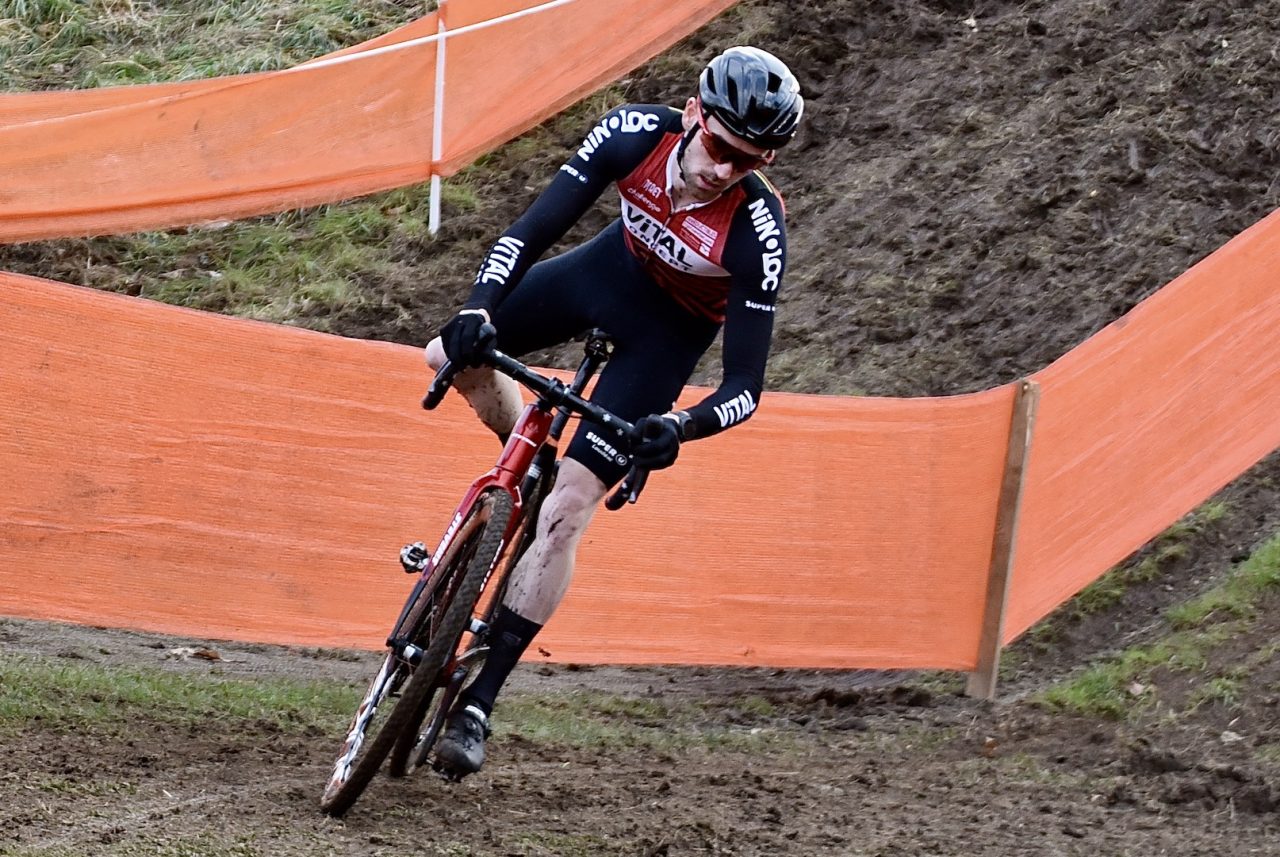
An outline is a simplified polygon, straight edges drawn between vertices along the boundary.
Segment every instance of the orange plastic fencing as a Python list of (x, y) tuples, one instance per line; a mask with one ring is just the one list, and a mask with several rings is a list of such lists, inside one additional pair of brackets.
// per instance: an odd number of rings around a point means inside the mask
[[(140, 300), (5, 274), (0, 387), (0, 469), (8, 483), (0, 501), (0, 613), (221, 638), (370, 648), (380, 646), (411, 583), (395, 561), (400, 544), (436, 540), (468, 482), (492, 464), (498, 449), (457, 396), (429, 415), (418, 407), (428, 377), (419, 351), (198, 313)], [(640, 505), (601, 514), (587, 535), (571, 594), (538, 643), (555, 661), (768, 664), (788, 666), (966, 666), (973, 661), (1012, 391), (1001, 389), (955, 399), (885, 400), (769, 395), (749, 427), (688, 448), (679, 467), (654, 477)]]
[(1005, 638), (1010, 640), (1277, 447), (1280, 439), (1280, 210), (1255, 225), (1093, 337), (1033, 377), (1043, 386), (1027, 477)]
[[(448, 38), (444, 117), (445, 155), (438, 169), (447, 176), (471, 162), (478, 155), (569, 106), (605, 82), (615, 80), (731, 6), (736, 0), (657, 3), (640, 0), (578, 0), (490, 28), (473, 30)], [(510, 0), (449, 0), (439, 11), (450, 32), (518, 9), (538, 5), (533, 2), (514, 3)], [(691, 96), (697, 81), (689, 79)]]
[[(57, 90), (0, 94), (0, 128), (94, 112), (113, 108), (131, 106), (190, 93), (196, 93), (236, 82), (243, 82), (254, 76), (240, 76), (157, 84), (104, 87), (79, 90)], [(432, 14), (364, 43), (319, 58), (314, 62), (435, 35), (438, 31), (436, 14)]]
[[(7, 486), (0, 498), (0, 614), (268, 642), (377, 647), (409, 586), (394, 562), (397, 547), (411, 540), (433, 541), (468, 481), (492, 462), (497, 449), (456, 396), (431, 415), (417, 409), (427, 376), (417, 350), (220, 317), (14, 275), (0, 275), (6, 299), (0, 318), (0, 468)], [(1006, 388), (945, 399), (893, 400), (769, 395), (749, 425), (686, 450), (679, 467), (655, 477), (641, 505), (600, 517), (586, 537), (571, 595), (539, 641), (538, 656), (559, 661), (849, 667), (974, 668), (1013, 394)], [(1036, 377), (1043, 388), (1027, 481), (1005, 637), (1007, 641), (1280, 444), (1280, 277), (1280, 211), (1254, 227)]]
[[(542, 3), (513, 0), (449, 0), (439, 12), (364, 45), (283, 71), (199, 81), (72, 92), (0, 94), (0, 242), (122, 232), (236, 218), (344, 199), (456, 172), (482, 152), (512, 137), (662, 50), (730, 5), (732, 0), (656, 4), (635, 0), (557, 0)], [(432, 163), (439, 21), (459, 33), (446, 41), (442, 156)], [(474, 28), (479, 23), (527, 11), (525, 15)]]
[[(0, 614), (269, 642), (378, 647), (409, 586), (394, 560), (399, 544), (435, 538), (470, 478), (490, 464), (497, 450), (456, 397), (430, 416), (416, 408), (427, 376), (416, 350), (218, 317), (14, 275), (0, 274), (0, 474)], [(556, 661), (971, 669), (975, 664), (1013, 392), (1004, 388), (947, 399), (891, 400), (768, 395), (750, 425), (685, 450), (681, 466), (654, 479), (640, 506), (601, 516), (586, 537), (571, 595), (539, 641), (539, 655)], [(283, 72), (147, 87), (0, 96), (0, 241), (131, 230), (234, 217), (349, 197), (449, 172), (646, 58), (730, 5), (727, 1), (655, 5), (624, 0), (450, 0), (439, 12), (367, 44)], [(1042, 389), (1024, 497), (1004, 638), (1011, 639), (1280, 444), (1280, 216), (1277, 212), (1035, 377)], [(447, 29), (442, 101), (434, 103), (440, 22)], [(430, 158), (438, 105), (444, 150)], [(512, 12), (530, 14), (468, 30)]]

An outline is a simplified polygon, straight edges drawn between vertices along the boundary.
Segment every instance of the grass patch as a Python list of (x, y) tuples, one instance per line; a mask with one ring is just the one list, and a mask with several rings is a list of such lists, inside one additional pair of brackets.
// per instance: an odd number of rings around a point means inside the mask
[(1137, 562), (1120, 566), (1109, 571), (1086, 587), (1072, 600), (1070, 608), (1072, 615), (1078, 619), (1101, 612), (1118, 604), (1133, 585), (1152, 581), (1158, 578), (1167, 566), (1186, 557), (1190, 551), (1187, 542), (1221, 521), (1227, 514), (1228, 506), (1220, 501), (1210, 501), (1172, 525), (1152, 542), (1149, 553)]
[(302, 731), (316, 726), (333, 731), (352, 714), (359, 701), (360, 692), (339, 683), (273, 679), (269, 681), (197, 677), (150, 669), (109, 667), (64, 659), (0, 656), (0, 731), (17, 731), (33, 721), (57, 728), (116, 726), (143, 717), (170, 723), (198, 725), (214, 720), (239, 720), (272, 723), (287, 731)]
[(748, 750), (774, 745), (788, 739), (780, 730), (766, 727), (736, 727), (721, 721), (704, 707), (690, 703), (675, 704), (658, 699), (576, 693), (562, 695), (506, 698), (501, 701), (495, 722), (496, 735), (511, 735), (539, 743), (584, 748), (647, 748), (658, 752), (687, 750), (692, 748)]
[(1175, 628), (1188, 629), (1231, 619), (1253, 617), (1262, 594), (1280, 585), (1280, 537), (1274, 537), (1235, 570), (1222, 585), (1189, 602), (1170, 608), (1165, 615)]
[(370, 299), (360, 288), (361, 281), (387, 275), (395, 247), (426, 239), (427, 188), (419, 186), (368, 198), (211, 227), (141, 234), (112, 240), (106, 260), (129, 272), (128, 280), (115, 286), (132, 294), (186, 307), (280, 323), (304, 316), (315, 317), (362, 306)]
[(1188, 708), (1197, 708), (1204, 705), (1216, 704), (1231, 708), (1237, 707), (1242, 696), (1243, 676), (1236, 674), (1217, 677), (1209, 680), (1194, 691), (1187, 700)]
[(757, 696), (743, 697), (739, 703), (738, 707), (743, 713), (762, 718), (770, 718), (780, 716), (775, 704), (763, 697)]
[[(1131, 649), (1093, 665), (1072, 680), (1050, 688), (1037, 699), (1052, 708), (1117, 719), (1129, 718), (1149, 709), (1157, 700), (1151, 677), (1160, 668), (1188, 672), (1205, 672), (1216, 649), (1228, 640), (1249, 630), (1261, 599), (1280, 585), (1280, 533), (1263, 544), (1249, 559), (1235, 568), (1221, 585), (1193, 600), (1166, 612), (1172, 631), (1165, 639)], [(1248, 671), (1276, 653), (1275, 643), (1248, 659), (1242, 669), (1238, 663), (1228, 666), (1220, 674), (1206, 676), (1204, 684), (1187, 699), (1189, 709), (1211, 702), (1233, 705), (1238, 703)]]
[[(951, 670), (923, 670), (912, 674), (910, 682), (913, 687), (920, 687), (930, 692), (935, 696), (946, 696), (963, 694), (968, 680), (968, 674)], [(1011, 658), (1014, 663), (1018, 661), (1022, 654), (1006, 650), (1001, 657)]]
[(1255, 750), (1255, 755), (1258, 760), (1265, 763), (1280, 766), (1280, 743), (1269, 743), (1263, 745)]
[(185, 0), (179, 3), (156, 0), (11, 0), (0, 6), (0, 86), (5, 90), (84, 88), (187, 80), (282, 69), (373, 38), (415, 19), (435, 4), (404, 4), (374, 0)]
[[(183, 725), (205, 725), (212, 721), (270, 723), (289, 733), (318, 729), (336, 740), (358, 703), (362, 690), (337, 681), (225, 678), (206, 675), (188, 675), (155, 669), (113, 667), (52, 657), (0, 656), (0, 734), (17, 732), (35, 721), (48, 728), (112, 728), (141, 719)], [(578, 747), (648, 748), (659, 751), (695, 748), (751, 750), (788, 740), (784, 732), (769, 726), (766, 719), (757, 727), (736, 726), (716, 716), (720, 708), (646, 698), (580, 693), (545, 696), (515, 695), (502, 699), (496, 723), (498, 735), (514, 735), (540, 743)], [(747, 697), (739, 709), (765, 719), (774, 713), (773, 705), (761, 698)], [(46, 788), (57, 791), (59, 783), (51, 780)]]

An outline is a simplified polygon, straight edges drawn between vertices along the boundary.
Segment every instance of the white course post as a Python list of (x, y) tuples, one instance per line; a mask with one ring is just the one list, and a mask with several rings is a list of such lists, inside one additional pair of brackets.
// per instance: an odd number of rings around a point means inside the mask
[(446, 54), (446, 35), (445, 12), (446, 0), (441, 0), (437, 7), (438, 23), (438, 33), (435, 93), (433, 112), (432, 159), (433, 171), (430, 182), (429, 219), (429, 233), (433, 236), (437, 234), (440, 225), (441, 177), (435, 172), (436, 166), (443, 158), (443, 136)]

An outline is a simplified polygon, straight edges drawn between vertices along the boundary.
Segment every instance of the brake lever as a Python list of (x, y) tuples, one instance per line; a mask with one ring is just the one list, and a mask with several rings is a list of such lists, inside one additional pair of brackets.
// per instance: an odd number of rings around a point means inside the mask
[(636, 503), (647, 481), (649, 470), (633, 466), (619, 487), (606, 499), (605, 504), (606, 509), (613, 511), (620, 509), (623, 505)]
[[(434, 410), (444, 398), (451, 386), (454, 378), (463, 367), (455, 369), (451, 361), (447, 359), (434, 378), (422, 402), (423, 409)], [(480, 339), (485, 342), (483, 356), (487, 359), (493, 355), (497, 332), (495, 327), (489, 322), (484, 322), (479, 331)]]
[(422, 400), (422, 407), (427, 410), (433, 410), (440, 404), (450, 388), (454, 377), (457, 373), (454, 369), (452, 363), (447, 360), (438, 372), (432, 382), (427, 393)]

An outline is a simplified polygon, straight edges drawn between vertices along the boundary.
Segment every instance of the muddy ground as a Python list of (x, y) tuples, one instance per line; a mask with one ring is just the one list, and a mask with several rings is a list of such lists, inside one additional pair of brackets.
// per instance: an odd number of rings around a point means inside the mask
[[(1277, 665), (1256, 675), (1255, 698), (1237, 711), (1204, 711), (1166, 723), (1155, 717), (1132, 723), (1057, 714), (1015, 698), (991, 706), (957, 695), (955, 682), (913, 675), (792, 671), (526, 667), (516, 674), (508, 699), (586, 691), (698, 711), (672, 725), (638, 708), (618, 715), (630, 729), (670, 730), (678, 740), (670, 746), (580, 746), (530, 737), (499, 727), (485, 772), (456, 785), (426, 774), (405, 780), (378, 779), (343, 821), (320, 816), (316, 800), (336, 750), (338, 737), (319, 730), (287, 734), (268, 724), (210, 722), (190, 728), (147, 721), (84, 732), (30, 725), (6, 750), (11, 764), (0, 780), (0, 854), (327, 855), (673, 855), (682, 854), (995, 855), (1276, 855), (1280, 832), (1280, 765), (1260, 761), (1258, 749), (1277, 743)], [(375, 667), (372, 655), (338, 659), (295, 650), (6, 621), (0, 631), (9, 652), (225, 675), (327, 675), (362, 684)], [(171, 653), (195, 646), (213, 649), (221, 660), (181, 659)], [(1256, 633), (1274, 636), (1275, 622)]]
[[(1124, 721), (1061, 715), (1034, 704), (1034, 693), (1098, 656), (1160, 635), (1160, 610), (1206, 589), (1280, 525), (1280, 460), (1274, 455), (1223, 492), (1228, 514), (1193, 537), (1188, 551), (1106, 610), (1053, 616), (1056, 631), (1015, 645), (997, 705), (966, 700), (950, 678), (809, 672), (523, 668), (511, 692), (530, 696), (588, 689), (630, 697), (693, 700), (702, 713), (679, 730), (733, 730), (762, 741), (669, 749), (577, 747), (499, 732), (485, 773), (452, 787), (427, 775), (397, 785), (381, 779), (343, 822), (320, 817), (315, 806), (338, 736), (276, 733), (215, 722), (186, 732), (138, 718), (124, 734), (68, 732), (33, 723), (3, 746), (8, 763), (0, 778), (0, 854), (457, 854), (1211, 855), (1280, 854), (1280, 669), (1265, 659), (1246, 677), (1239, 700), (1189, 707), (1196, 678), (1172, 671), (1155, 676), (1161, 704)], [(744, 3), (627, 80), (627, 99), (678, 102), (704, 58), (724, 45), (752, 40), (791, 60), (810, 99), (804, 134), (769, 173), (787, 197), (792, 251), (770, 374), (775, 389), (916, 396), (982, 389), (1041, 368), (1280, 204), (1280, 2), (1116, 0), (1023, 2), (792, 0)], [(482, 196), (478, 209), (446, 213), (445, 241), (399, 248), (402, 274), (363, 282), (376, 303), (309, 323), (344, 334), (420, 343), (458, 303), (480, 250), (538, 190), (581, 132), (551, 123), (538, 131), (544, 147), (495, 154), (512, 183)], [(325, 674), (363, 685), (373, 665), (369, 656), (322, 660), (296, 650), (218, 643), (219, 663), (163, 657), (189, 641), (7, 621), (0, 628), (6, 651), (199, 671)], [(54, 242), (4, 250), (4, 267), (109, 288), (120, 287), (109, 242)], [(1262, 648), (1280, 632), (1280, 606), (1273, 595), (1253, 627), (1213, 655), (1225, 667)], [(590, 213), (576, 239), (612, 217), (612, 200)], [(55, 778), (71, 785), (60, 791), (32, 786)], [(752, 695), (772, 703), (766, 710), (741, 705)], [(697, 380), (715, 381), (714, 357)]]

